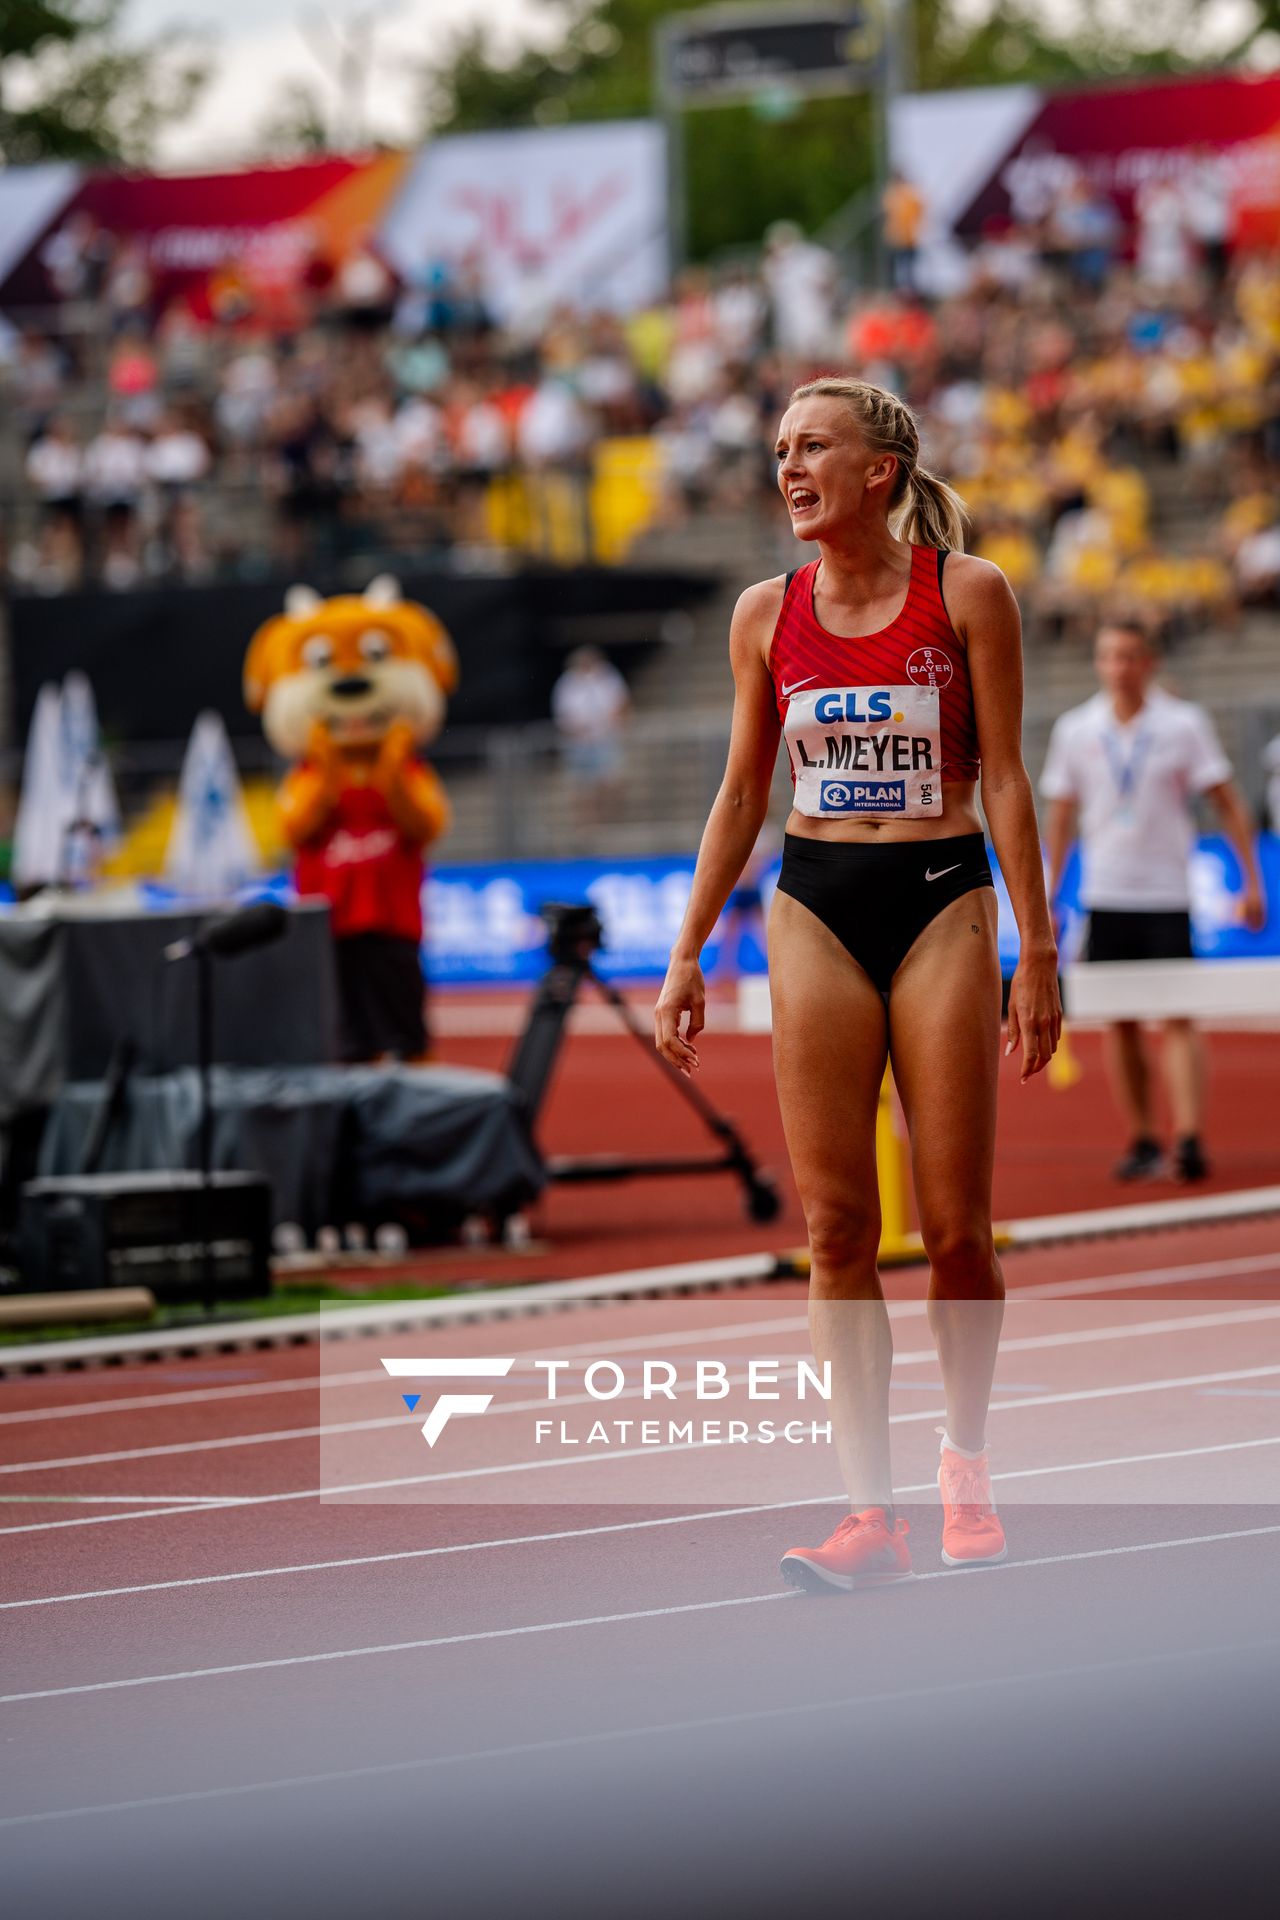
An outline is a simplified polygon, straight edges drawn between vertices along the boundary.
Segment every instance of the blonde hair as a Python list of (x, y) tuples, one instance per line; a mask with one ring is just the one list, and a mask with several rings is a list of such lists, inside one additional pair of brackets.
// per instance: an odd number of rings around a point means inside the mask
[(830, 398), (844, 401), (854, 412), (868, 446), (876, 454), (893, 454), (899, 461), (890, 498), (890, 527), (895, 536), (917, 545), (964, 552), (968, 512), (958, 492), (919, 462), (919, 431), (913, 412), (898, 396), (869, 382), (841, 376), (823, 376), (797, 387), (791, 394), (789, 405), (808, 398)]

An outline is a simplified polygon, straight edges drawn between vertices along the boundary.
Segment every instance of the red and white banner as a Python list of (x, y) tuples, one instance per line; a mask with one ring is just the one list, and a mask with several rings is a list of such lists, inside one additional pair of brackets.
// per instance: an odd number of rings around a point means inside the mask
[(411, 155), (329, 156), (319, 160), (208, 174), (156, 175), (41, 167), (0, 173), (0, 308), (10, 313), (55, 305), (61, 295), (52, 267), (59, 235), (68, 224), (105, 230), (120, 245), (135, 247), (149, 275), (152, 318), (177, 298), (201, 319), (216, 311), (220, 300), (243, 294), (251, 306), (273, 300), (298, 282), (315, 257), (335, 267), (354, 244), (372, 235), (411, 162)]
[(633, 121), (442, 137), (423, 150), (385, 219), (378, 238), (389, 262), (406, 278), (418, 278), (439, 264), (452, 272), (474, 268), (489, 308), (504, 322), (564, 303), (617, 310), (632, 309), (662, 296), (668, 275), (665, 139), (657, 122)]
[(929, 205), (925, 250), (927, 279), (942, 286), (957, 263), (957, 249), (1018, 219), (1053, 195), (1059, 183), (1081, 174), (1112, 203), (1123, 224), (1132, 226), (1135, 194), (1151, 179), (1179, 179), (1208, 148), (1220, 156), (1230, 186), (1232, 244), (1267, 247), (1280, 241), (1280, 75), (1213, 75), (1057, 92), (1022, 86), (903, 96), (890, 114), (892, 162), (920, 187)]
[(150, 317), (179, 299), (200, 319), (232, 310), (287, 320), (287, 295), (317, 258), (334, 268), (357, 242), (371, 242), (403, 279), (427, 281), (435, 269), (475, 275), (491, 311), (504, 320), (544, 313), (560, 303), (627, 311), (662, 295), (668, 273), (665, 136), (656, 122), (633, 121), (441, 138), (418, 153), (344, 156), (220, 173), (163, 176), (45, 167), (0, 171), (0, 310), (12, 314), (56, 305), (61, 293), (53, 268), (61, 233), (100, 229), (137, 251), (148, 272)]

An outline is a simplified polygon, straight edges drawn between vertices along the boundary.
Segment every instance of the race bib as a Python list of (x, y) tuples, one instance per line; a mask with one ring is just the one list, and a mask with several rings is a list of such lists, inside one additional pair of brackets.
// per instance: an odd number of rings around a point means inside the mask
[(941, 818), (943, 810), (941, 779), (940, 698), (936, 685), (810, 689), (794, 694), (788, 704), (785, 733), (795, 778), (795, 806), (811, 817), (856, 817)]

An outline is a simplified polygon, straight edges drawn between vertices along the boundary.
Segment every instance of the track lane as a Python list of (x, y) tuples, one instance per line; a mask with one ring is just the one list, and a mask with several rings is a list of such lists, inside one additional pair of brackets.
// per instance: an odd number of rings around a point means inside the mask
[[(1258, 1522), (1267, 1532), (1212, 1528), (1200, 1535), (1105, 1512), (1073, 1517), (1076, 1538), (1066, 1543), (1053, 1515), (1054, 1552), (985, 1576), (934, 1572), (907, 1587), (823, 1604), (751, 1589), (762, 1542), (750, 1522), (696, 1563), (663, 1545), (638, 1578), (630, 1565), (630, 1619), (599, 1617), (617, 1597), (617, 1565), (577, 1551), (560, 1569), (557, 1593), (504, 1591), (509, 1616), (572, 1594), (575, 1607), (548, 1614), (549, 1622), (599, 1620), (597, 1624), (507, 1635), (308, 1665), (238, 1673), (5, 1706), (6, 1720), (29, 1756), (16, 1788), (31, 1811), (38, 1784), (48, 1796), (55, 1783), (29, 1760), (41, 1748), (57, 1756), (57, 1793), (92, 1793), (110, 1753), (115, 1792), (157, 1792), (173, 1785), (175, 1767), (207, 1785), (247, 1760), (246, 1728), (258, 1773), (287, 1772), (338, 1757), (346, 1764), (386, 1759), (388, 1744), (447, 1752), (476, 1744), (477, 1730), (495, 1742), (658, 1719), (675, 1709), (720, 1712), (786, 1702), (827, 1699), (837, 1670), (848, 1691), (876, 1683), (944, 1684), (954, 1676), (955, 1649), (964, 1646), (967, 1672), (996, 1675), (1031, 1652), (1040, 1666), (1098, 1657), (1100, 1634), (1108, 1654), (1149, 1653), (1155, 1646), (1194, 1650), (1212, 1625), (1214, 1639), (1275, 1636), (1266, 1590), (1280, 1565), (1276, 1521)], [(1244, 1577), (1224, 1607), (1218, 1579), (1226, 1552)], [(369, 1595), (353, 1599), (350, 1618), (368, 1627), (379, 1619)]]
[[(1209, 1504), (1197, 1509), (1025, 1504), (1000, 1489), (1016, 1559), (1005, 1571), (944, 1575), (936, 1563), (938, 1512), (932, 1496), (912, 1508), (919, 1583), (819, 1606), (772, 1595), (779, 1549), (827, 1530), (821, 1511), (655, 1517), (634, 1509), (599, 1522), (625, 1531), (585, 1532), (590, 1507), (376, 1508), (315, 1500), (316, 1436), (190, 1453), (190, 1481), (161, 1481), (179, 1453), (47, 1469), (43, 1490), (138, 1492), (143, 1469), (160, 1492), (247, 1488), (246, 1459), (272, 1466), (263, 1486), (296, 1499), (6, 1537), (2, 1596), (38, 1598), (117, 1585), (154, 1589), (4, 1613), (7, 1693), (136, 1677), (160, 1671), (451, 1638), (451, 1645), (6, 1705), (22, 1762), (7, 1791), (11, 1805), (37, 1813), (75, 1802), (221, 1790), (240, 1780), (438, 1760), (469, 1751), (793, 1706), (814, 1705), (888, 1687), (938, 1689), (955, 1679), (956, 1648), (990, 1684), (1019, 1661), (1028, 1673), (1161, 1652), (1193, 1663), (1206, 1646), (1266, 1640), (1280, 1565), (1280, 1506), (1224, 1508), (1212, 1489), (1222, 1461), (1201, 1455)], [(1234, 1444), (1280, 1430), (1256, 1343), (1272, 1321), (1252, 1317), (1275, 1302), (1280, 1274), (1274, 1227), (1248, 1222), (1219, 1232), (1013, 1257), (1010, 1274), (1029, 1286), (1070, 1284), (1083, 1308), (1128, 1298), (1142, 1326), (1192, 1311), (1213, 1323), (1190, 1331), (1010, 1351), (1001, 1366), (1011, 1397), (1031, 1403), (992, 1416), (997, 1471), (1138, 1451), (1162, 1397), (1191, 1445)], [(72, 1401), (111, 1402), (100, 1375), (23, 1384), (20, 1406), (0, 1389), (0, 1410), (51, 1414), (0, 1426), (0, 1452), (62, 1460), (271, 1431), (273, 1355), (259, 1355), (251, 1369), (203, 1365), (172, 1404), (150, 1368), (115, 1387), (150, 1404), (91, 1415), (81, 1444)], [(914, 1308), (896, 1329), (900, 1346), (922, 1355), (896, 1398), (902, 1484), (928, 1488), (935, 1458), (924, 1324)], [(1043, 1406), (1044, 1389), (1066, 1391), (1068, 1356), (1087, 1364), (1093, 1387), (1134, 1385), (1138, 1359), (1178, 1380), (1230, 1373), (1251, 1396), (1205, 1397), (1197, 1386)], [(322, 1424), (314, 1352), (284, 1351), (289, 1424)], [(340, 1348), (342, 1370), (369, 1376), (338, 1388), (339, 1404), (357, 1403), (378, 1374)], [(594, 1350), (613, 1319), (571, 1315), (573, 1341)], [(556, 1331), (540, 1321), (503, 1330), (546, 1350)], [(1167, 1355), (1187, 1343), (1206, 1361), (1174, 1372)], [(587, 1628), (553, 1624), (615, 1614), (642, 1615)], [(486, 1463), (485, 1417), (465, 1439)], [(473, 1763), (507, 1780), (513, 1757)], [(802, 1290), (793, 1287), (782, 1303), (799, 1320)], [(265, 1570), (338, 1560), (294, 1575)], [(165, 1587), (165, 1576), (210, 1584)]]

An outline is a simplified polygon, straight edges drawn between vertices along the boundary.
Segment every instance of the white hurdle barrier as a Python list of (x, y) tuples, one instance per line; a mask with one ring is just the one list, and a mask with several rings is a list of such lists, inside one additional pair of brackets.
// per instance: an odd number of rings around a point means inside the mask
[[(1186, 1017), (1210, 1025), (1238, 1022), (1280, 1025), (1280, 959), (1073, 963), (1064, 969), (1064, 1009), (1073, 1025), (1098, 1025), (1120, 1020), (1156, 1021)], [(761, 1033), (771, 1031), (771, 1009), (767, 976), (743, 976), (737, 987), (737, 1016), (739, 1031)]]
[(1206, 1025), (1238, 1021), (1280, 1023), (1280, 959), (1237, 959), (1077, 963), (1065, 968), (1064, 1001), (1066, 1015), (1075, 1024), (1103, 1024), (1119, 1020), (1156, 1021), (1172, 1018), (1189, 1018)]

